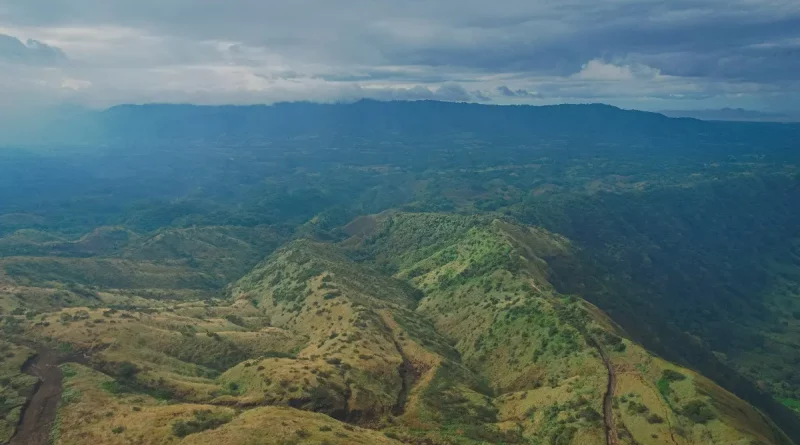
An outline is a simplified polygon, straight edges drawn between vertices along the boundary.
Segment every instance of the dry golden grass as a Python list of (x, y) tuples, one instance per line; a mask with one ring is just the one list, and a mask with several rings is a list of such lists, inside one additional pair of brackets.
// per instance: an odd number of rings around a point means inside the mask
[(431, 429), (436, 426), (426, 418), (423, 413), (425, 409), (422, 395), (430, 385), (444, 359), (437, 354), (431, 352), (409, 337), (407, 332), (397, 323), (392, 312), (383, 309), (379, 314), (385, 326), (389, 329), (396, 344), (400, 347), (405, 358), (415, 379), (409, 383), (413, 385), (408, 392), (401, 421), (409, 427), (417, 429)]
[[(324, 415), (287, 408), (275, 407), (258, 408), (239, 413), (230, 408), (199, 404), (165, 404), (147, 395), (112, 395), (102, 389), (103, 382), (111, 381), (108, 377), (81, 365), (67, 363), (64, 396), (59, 414), (55, 445), (117, 444), (155, 445), (168, 443), (246, 445), (255, 444), (365, 444), (398, 444), (381, 433), (344, 424)], [(233, 418), (230, 422), (213, 429), (189, 435), (181, 439), (173, 433), (173, 424), (178, 421), (192, 419), (197, 410), (208, 410), (217, 415)]]
[[(678, 445), (691, 444), (723, 444), (727, 445), (753, 443), (771, 444), (780, 442), (770, 422), (754, 408), (707, 379), (690, 370), (672, 364), (649, 354), (638, 345), (629, 342), (625, 354), (615, 354), (613, 358), (617, 371), (617, 397), (619, 404), (615, 414), (636, 442), (643, 445), (656, 445), (666, 443)], [(714, 418), (704, 423), (696, 423), (682, 413), (682, 407), (694, 400), (704, 401), (712, 410)], [(659, 382), (665, 369), (681, 373), (686, 379), (669, 382), (669, 390), (666, 396), (659, 390)], [(648, 411), (639, 413), (629, 407), (631, 401), (636, 405), (644, 405)], [(653, 423), (646, 419), (654, 414), (663, 419), (663, 423)]]
[[(694, 373), (652, 356), (634, 342), (602, 311), (579, 298), (560, 296), (548, 281), (549, 267), (543, 258), (571, 255), (570, 241), (540, 229), (520, 227), (488, 219), (474, 227), (453, 223), (457, 236), (439, 231), (449, 244), (405, 252), (391, 252), (403, 261), (394, 279), (349, 260), (333, 247), (305, 241), (281, 249), (230, 288), (232, 300), (192, 301), (155, 301), (148, 292), (104, 290), (92, 304), (108, 305), (132, 302), (141, 309), (112, 311), (78, 306), (38, 315), (25, 322), (25, 336), (57, 348), (89, 352), (93, 369), (71, 364), (66, 376), (56, 444), (127, 444), (399, 444), (382, 433), (340, 423), (334, 417), (401, 436), (408, 442), (424, 440), (434, 444), (543, 443), (590, 445), (605, 443), (602, 413), (608, 375), (595, 340), (609, 353), (617, 376), (615, 415), (621, 445), (658, 445), (776, 443), (770, 424), (753, 408)], [(189, 421), (205, 409), (231, 422), (180, 439), (172, 429), (176, 422)], [(42, 303), (60, 290), (6, 285), (0, 289), (0, 304), (13, 309), (23, 291)], [(704, 423), (692, 423), (681, 408), (692, 400), (706, 401), (716, 417)], [(112, 377), (123, 361), (136, 364), (136, 386), (115, 390)], [(358, 220), (348, 229), (361, 238), (379, 229), (386, 215)], [(663, 394), (662, 372), (668, 368), (686, 377), (669, 382), (669, 393)], [(170, 390), (170, 403), (149, 396), (157, 390)], [(406, 215), (406, 219), (422, 218), (420, 228), (437, 217)], [(422, 298), (408, 283), (425, 292)]]
[(347, 407), (346, 391), (347, 385), (341, 371), (336, 367), (321, 360), (300, 360), (285, 358), (271, 358), (260, 360), (248, 361), (238, 365), (225, 372), (218, 380), (227, 387), (234, 383), (238, 389), (235, 397), (228, 396), (226, 400), (236, 400), (239, 405), (288, 405), (309, 399), (308, 404), (312, 404), (312, 394), (325, 390), (325, 400), (316, 401), (318, 410), (325, 410), (329, 412), (345, 412)]
[(397, 445), (401, 443), (391, 439), (379, 432), (347, 425), (321, 414), (278, 407), (265, 407), (247, 411), (238, 416), (231, 422), (218, 429), (204, 432), (186, 438), (184, 443), (198, 445), (247, 445), (251, 444), (278, 445), (292, 444), (299, 445)]
[(54, 434), (56, 445), (113, 444), (157, 444), (172, 443), (178, 441), (172, 431), (172, 425), (176, 420), (191, 419), (195, 410), (209, 410), (233, 415), (233, 410), (209, 405), (185, 404), (166, 404), (146, 395), (138, 394), (114, 395), (102, 389), (103, 384), (112, 381), (109, 377), (91, 369), (77, 364), (66, 364), (65, 369), (64, 391)]

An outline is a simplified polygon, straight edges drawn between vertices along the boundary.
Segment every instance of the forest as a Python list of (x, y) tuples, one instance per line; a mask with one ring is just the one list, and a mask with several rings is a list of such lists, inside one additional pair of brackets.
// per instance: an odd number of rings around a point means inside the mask
[[(4, 358), (0, 363), (0, 444), (24, 431), (25, 402), (35, 391), (25, 363), (52, 350), (64, 381), (52, 441), (67, 445), (91, 438), (106, 443), (163, 443), (166, 436), (192, 443), (244, 443), (260, 434), (257, 425), (270, 419), (306, 425), (275, 443), (580, 444), (613, 436), (617, 443), (800, 443), (800, 146), (800, 124), (712, 122), (675, 118), (603, 105), (497, 106), (435, 102), (358, 102), (351, 104), (292, 103), (253, 107), (125, 106), (58, 119), (34, 137), (0, 142), (0, 321)], [(115, 414), (83, 423), (76, 413), (103, 403)], [(149, 420), (169, 413), (179, 421), (150, 428)]]

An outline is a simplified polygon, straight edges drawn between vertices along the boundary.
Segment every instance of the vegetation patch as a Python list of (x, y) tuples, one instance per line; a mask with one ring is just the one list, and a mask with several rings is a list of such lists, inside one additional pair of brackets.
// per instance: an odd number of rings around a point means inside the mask
[(182, 438), (187, 436), (193, 434), (208, 430), (216, 429), (232, 420), (232, 416), (224, 413), (216, 413), (209, 410), (196, 410), (193, 414), (194, 418), (189, 420), (178, 420), (172, 424), (172, 431), (175, 436)]

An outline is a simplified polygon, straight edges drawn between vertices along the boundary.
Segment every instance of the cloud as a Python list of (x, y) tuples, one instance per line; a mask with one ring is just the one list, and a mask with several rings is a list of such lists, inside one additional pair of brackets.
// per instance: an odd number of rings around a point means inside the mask
[(501, 85), (496, 88), (497, 92), (501, 95), (505, 97), (520, 98), (538, 98), (542, 96), (535, 92), (528, 91), (524, 89), (520, 89), (512, 90), (505, 85)]
[(68, 78), (64, 78), (61, 83), (62, 88), (74, 91), (78, 91), (89, 88), (93, 85), (91, 82), (85, 80)]
[(664, 77), (659, 69), (654, 68), (641, 64), (620, 64), (608, 63), (598, 59), (594, 59), (589, 61), (581, 67), (580, 71), (572, 75), (571, 78), (592, 81), (632, 81), (638, 79), (648, 79), (657, 80)]
[(0, 34), (0, 61), (4, 61), (13, 63), (40, 64), (48, 65), (57, 63), (67, 60), (66, 55), (58, 48), (54, 47), (33, 39), (29, 39), (24, 43), (17, 38), (9, 35)]
[(507, 103), (602, 100), (620, 105), (683, 109), (682, 101), (706, 108), (737, 107), (750, 108), (795, 107), (800, 91), (800, 4), (795, 0), (611, 0), (604, 2), (585, 0), (540, 1), (508, 0), (487, 3), (483, 0), (335, 1), (207, 0), (4, 0), (0, 12), (0, 33), (18, 37), (0, 39), (0, 61), (41, 68), (26, 70), (24, 78), (0, 71), (0, 95), (12, 89), (54, 98), (67, 93), (72, 100), (99, 106), (131, 101), (193, 101), (215, 103), (285, 100), (332, 100), (353, 95)]
[(391, 87), (375, 87), (359, 88), (354, 91), (350, 91), (344, 90), (351, 99), (368, 98), (382, 100), (435, 100), (455, 102), (486, 101), (491, 99), (478, 92), (470, 93), (461, 85), (454, 83), (448, 83), (436, 88), (432, 88), (420, 85), (408, 88), (400, 87), (395, 88)]
[(634, 75), (630, 66), (621, 66), (603, 62), (598, 60), (591, 60), (581, 68), (581, 71), (572, 76), (578, 79), (589, 80), (615, 81), (634, 80)]
[(487, 93), (483, 91), (477, 90), (471, 92), (472, 95), (477, 102), (492, 102), (493, 100), (490, 94)]

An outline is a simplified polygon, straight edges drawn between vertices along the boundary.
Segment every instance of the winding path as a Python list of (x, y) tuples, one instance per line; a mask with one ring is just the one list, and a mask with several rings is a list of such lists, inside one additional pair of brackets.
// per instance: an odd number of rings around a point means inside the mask
[(38, 378), (33, 395), (24, 405), (18, 428), (8, 445), (48, 445), (50, 441), (50, 433), (55, 420), (62, 391), (62, 375), (57, 354), (48, 350), (42, 350), (22, 367), (23, 372)]
[(616, 386), (616, 374), (613, 365), (602, 348), (601, 349), (601, 355), (608, 371), (608, 381), (606, 393), (604, 396), (603, 406), (607, 445), (617, 445), (618, 441), (616, 429), (613, 416), (613, 398), (615, 394)]
[(51, 432), (56, 419), (58, 408), (62, 393), (62, 373), (59, 365), (68, 362), (74, 362), (84, 364), (88, 363), (88, 356), (78, 353), (66, 356), (48, 348), (38, 347), (30, 343), (23, 343), (36, 350), (36, 354), (23, 365), (22, 372), (38, 378), (33, 394), (26, 403), (23, 408), (17, 428), (8, 445), (49, 445)]
[(606, 436), (606, 445), (618, 445), (618, 437), (613, 415), (613, 399), (615, 394), (617, 381), (614, 367), (606, 351), (594, 337), (590, 336), (592, 342), (599, 352), (607, 370), (608, 376), (607, 388), (603, 400), (603, 413)]

